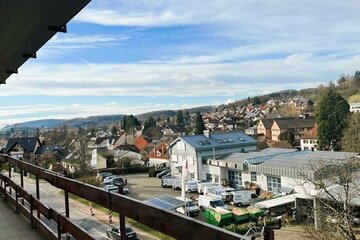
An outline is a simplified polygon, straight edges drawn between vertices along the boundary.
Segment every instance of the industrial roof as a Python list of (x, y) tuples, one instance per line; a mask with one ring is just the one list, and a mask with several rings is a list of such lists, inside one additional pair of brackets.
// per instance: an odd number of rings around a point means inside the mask
[(260, 151), (249, 152), (243, 153), (234, 153), (215, 159), (222, 161), (239, 163), (243, 163), (246, 161), (250, 164), (254, 164), (263, 162), (267, 160), (280, 154), (284, 154), (299, 151), (295, 149), (291, 149), (271, 148), (267, 148)]
[(10, 75), (18, 72), (19, 67), (30, 58), (36, 58), (36, 52), (51, 38), (58, 32), (66, 32), (66, 24), (82, 9), (92, 0), (14, 0), (0, 0), (0, 63), (0, 84), (4, 82)]
[(282, 154), (274, 156), (266, 160), (261, 163), (249, 165), (249, 171), (257, 172), (270, 175), (283, 176), (298, 179), (303, 179), (305, 174), (308, 178), (313, 179), (319, 175), (316, 172), (326, 166), (336, 165), (340, 165), (346, 162), (346, 160), (350, 159), (353, 157), (358, 156), (358, 153), (346, 152), (339, 152), (317, 151), (297, 151), (297, 152)]
[(220, 148), (228, 148), (242, 146), (252, 145), (256, 145), (257, 141), (251, 137), (242, 132), (238, 131), (231, 131), (233, 132), (217, 133), (211, 133), (209, 138), (202, 134), (197, 135), (185, 136), (179, 137), (190, 145), (197, 150), (215, 149)]

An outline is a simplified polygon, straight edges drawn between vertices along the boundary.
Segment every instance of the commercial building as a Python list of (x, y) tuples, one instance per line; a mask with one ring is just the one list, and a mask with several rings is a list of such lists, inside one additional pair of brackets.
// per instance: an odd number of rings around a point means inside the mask
[(223, 133), (211, 133), (207, 129), (204, 134), (188, 136), (182, 136), (178, 138), (170, 144), (169, 151), (171, 158), (170, 164), (172, 173), (174, 175), (181, 174), (181, 171), (183, 164), (187, 164), (188, 171), (191, 178), (202, 181), (206, 180), (209, 181), (220, 181), (220, 172), (214, 170), (213, 166), (206, 164), (206, 159), (211, 158), (217, 158), (234, 153), (257, 151), (257, 141), (244, 133), (236, 131)]

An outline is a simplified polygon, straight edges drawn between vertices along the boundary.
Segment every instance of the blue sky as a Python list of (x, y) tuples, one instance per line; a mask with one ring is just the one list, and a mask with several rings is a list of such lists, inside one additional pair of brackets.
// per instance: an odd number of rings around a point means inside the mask
[(299, 89), (326, 84), (331, 80), (336, 81), (342, 73), (351, 75), (359, 68), (360, 58), (360, 4), (356, 1), (297, 1), (199, 0), (195, 1), (183, 0), (94, 0), (68, 25), (68, 34), (59, 33), (38, 52), (38, 58), (29, 60), (19, 71), (18, 75), (11, 76), (0, 92), (0, 101), (7, 104), (0, 105), (0, 126), (30, 120), (45, 118), (69, 118), (108, 114), (136, 114), (156, 110), (185, 108), (204, 105), (214, 105), (285, 89)]

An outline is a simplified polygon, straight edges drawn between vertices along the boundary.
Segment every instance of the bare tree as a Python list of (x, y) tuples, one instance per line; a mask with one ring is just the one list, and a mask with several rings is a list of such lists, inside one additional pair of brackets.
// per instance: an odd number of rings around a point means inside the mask
[(309, 192), (308, 195), (313, 202), (311, 209), (308, 213), (314, 221), (314, 225), (310, 226), (308, 232), (311, 236), (312, 239), (322, 240), (329, 239), (338, 240), (336, 239), (354, 240), (356, 239), (354, 231), (354, 206), (360, 204), (359, 192), (360, 174), (359, 170), (360, 164), (360, 158), (354, 157), (344, 161), (335, 163), (323, 162), (319, 164), (312, 164), (311, 168), (314, 173), (311, 178), (308, 173), (302, 176), (306, 179), (305, 183), (315, 186), (315, 191)]
[(81, 137), (78, 141), (76, 145), (77, 145), (76, 153), (74, 159), (76, 161), (74, 161), (77, 166), (77, 170), (81, 177), (88, 177), (91, 173), (91, 166), (90, 164), (91, 160), (91, 156), (90, 151), (88, 148), (88, 142), (86, 138), (85, 137)]

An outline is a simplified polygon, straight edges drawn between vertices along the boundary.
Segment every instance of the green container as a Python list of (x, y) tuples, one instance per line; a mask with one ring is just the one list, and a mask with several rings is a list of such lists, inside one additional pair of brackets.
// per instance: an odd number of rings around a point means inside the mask
[(228, 211), (225, 213), (220, 213), (206, 209), (204, 215), (207, 222), (208, 223), (217, 226), (222, 227), (222, 226), (231, 224), (233, 220), (232, 217), (232, 213)]
[(246, 209), (234, 208), (232, 212), (232, 217), (235, 223), (239, 224), (242, 223), (248, 222), (251, 218), (250, 214), (249, 213)]
[(257, 208), (248, 207), (247, 209), (250, 215), (253, 219), (257, 219), (260, 215), (261, 217), (265, 216), (265, 214), (264, 210), (261, 210)]

